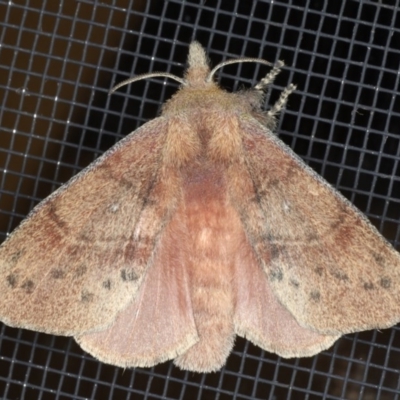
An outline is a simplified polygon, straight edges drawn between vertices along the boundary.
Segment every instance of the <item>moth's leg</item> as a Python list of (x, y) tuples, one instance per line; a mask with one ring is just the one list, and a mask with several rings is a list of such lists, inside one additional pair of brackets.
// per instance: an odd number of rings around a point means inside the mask
[(285, 105), (290, 94), (296, 89), (296, 85), (292, 84), (290, 84), (282, 91), (279, 98), (275, 103), (273, 106), (267, 113), (268, 116), (273, 117), (282, 110), (282, 109)]
[(284, 66), (284, 62), (280, 60), (274, 65), (274, 67), (255, 87), (256, 90), (264, 90), (267, 86), (273, 82), (276, 77), (280, 72), (282, 67)]
[[(296, 85), (291, 84), (283, 90), (278, 100), (268, 112), (267, 114), (269, 117), (273, 117), (282, 110), (286, 103), (289, 96), (296, 88)], [(284, 65), (283, 61), (279, 60), (274, 66), (272, 70), (256, 85), (254, 89), (262, 91), (269, 85), (273, 82), (277, 75), (280, 73), (281, 69)]]

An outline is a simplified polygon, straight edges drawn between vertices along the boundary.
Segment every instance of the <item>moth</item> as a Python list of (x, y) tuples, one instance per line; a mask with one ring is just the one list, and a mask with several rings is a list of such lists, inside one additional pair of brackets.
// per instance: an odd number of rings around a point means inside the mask
[(343, 334), (363, 330), (389, 327), (400, 321), (400, 256), (357, 209), (310, 168), (274, 135), (275, 118), (294, 88), (291, 84), (268, 113), (262, 110), (263, 91), (273, 80), (284, 63), (278, 62), (254, 89), (233, 93), (225, 92), (212, 79), (217, 68), (236, 62), (268, 62), (256, 59), (228, 60), (210, 71), (205, 51), (198, 42), (190, 44), (187, 70), (184, 79), (168, 74), (147, 74), (126, 81), (116, 87), (151, 76), (171, 77), (181, 83), (179, 91), (165, 104), (161, 115), (133, 132), (38, 205), (0, 247), (0, 319), (7, 325), (59, 335), (73, 336), (82, 348), (101, 361), (123, 367), (149, 367), (171, 359), (181, 369), (199, 372), (216, 371), (224, 365), (238, 334), (264, 349), (284, 357), (311, 356), (329, 347)]

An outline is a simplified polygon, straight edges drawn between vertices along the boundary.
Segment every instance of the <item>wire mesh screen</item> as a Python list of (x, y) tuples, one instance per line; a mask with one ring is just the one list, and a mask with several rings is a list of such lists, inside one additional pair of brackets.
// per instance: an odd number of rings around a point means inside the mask
[[(189, 44), (195, 38), (205, 47), (213, 65), (223, 60), (242, 56), (263, 58), (271, 62), (284, 59), (285, 66), (267, 94), (266, 107), (274, 103), (282, 89), (292, 82), (298, 86), (279, 118), (277, 135), (311, 166), (358, 207), (396, 248), (400, 248), (400, 100), (398, 95), (400, 75), (400, 16), (398, 0), (380, 2), (364, 0), (339, 2), (335, 0), (208, 1), (142, 0), (68, 1), (64, 2), (17, 0), (12, 2), (1, 0), (0, 91), (0, 168), (1, 172), (0, 207), (0, 242), (15, 228), (35, 205), (130, 132), (159, 114), (161, 106), (177, 89), (177, 82), (160, 78), (137, 82), (108, 97), (110, 87), (126, 78), (146, 72), (163, 71), (183, 76)], [(239, 337), (225, 367), (217, 373), (199, 374), (181, 371), (169, 361), (152, 368), (122, 369), (99, 362), (81, 350), (72, 338), (53, 336), (1, 325), (0, 376), (0, 398), (5, 399), (206, 399), (210, 398), (229, 399), (392, 399), (400, 397), (400, 331), (398, 327), (346, 335), (328, 350), (309, 358), (284, 359), (260, 349)], [(260, 64), (241, 64), (224, 67), (216, 76), (221, 86), (230, 91), (255, 85), (269, 70)]]

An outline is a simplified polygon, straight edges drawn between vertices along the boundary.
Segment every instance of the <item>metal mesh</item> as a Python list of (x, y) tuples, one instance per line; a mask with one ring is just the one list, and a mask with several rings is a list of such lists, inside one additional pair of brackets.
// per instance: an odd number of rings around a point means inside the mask
[[(250, 1), (209, 0), (205, 1), (141, 0), (66, 1), (0, 0), (0, 65), (0, 171), (0, 241), (19, 224), (33, 206), (132, 130), (157, 115), (161, 105), (177, 88), (176, 82), (159, 78), (136, 83), (109, 97), (106, 92), (116, 83), (130, 76), (146, 72), (167, 71), (181, 76), (185, 66), (189, 41), (195, 38), (205, 46), (214, 65), (224, 59), (243, 56), (285, 61), (286, 66), (276, 80), (266, 102), (271, 105), (288, 82), (298, 85), (281, 116), (277, 134), (299, 155), (354, 203), (399, 250), (400, 240), (400, 99), (398, 95), (400, 74), (400, 14), (398, 1), (302, 1), (298, 0)], [(400, 397), (400, 330), (396, 327), (389, 330), (364, 332), (343, 337), (331, 349), (311, 358), (285, 360), (265, 352), (239, 337), (226, 366), (216, 374), (195, 374), (181, 371), (168, 362), (151, 369), (122, 369), (103, 364), (84, 353), (72, 339), (1, 326), (0, 359), (0, 398), (5, 399), (279, 399), (392, 399)], [(253, 85), (267, 72), (265, 67), (254, 63), (226, 67), (217, 74), (223, 88), (231, 90)]]

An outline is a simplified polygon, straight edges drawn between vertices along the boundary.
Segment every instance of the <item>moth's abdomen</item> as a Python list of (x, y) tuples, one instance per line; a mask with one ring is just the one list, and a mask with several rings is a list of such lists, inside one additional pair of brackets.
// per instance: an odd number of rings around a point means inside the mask
[(234, 299), (232, 284), (232, 272), (233, 267), (232, 258), (232, 228), (230, 224), (232, 208), (227, 204), (224, 192), (221, 188), (223, 184), (223, 178), (216, 169), (208, 169), (196, 170), (195, 176), (188, 172), (184, 189), (185, 204), (174, 217), (186, 221), (187, 236), (186, 240), (189, 252), (186, 266), (189, 278), (189, 283), (194, 319), (200, 340), (185, 353), (176, 359), (175, 363), (181, 368), (204, 372), (210, 372), (218, 369), (224, 364), (232, 348), (234, 339), (233, 313)]

